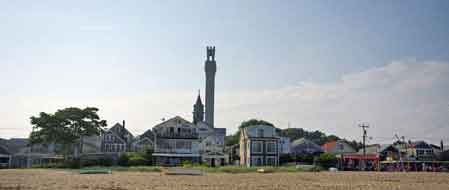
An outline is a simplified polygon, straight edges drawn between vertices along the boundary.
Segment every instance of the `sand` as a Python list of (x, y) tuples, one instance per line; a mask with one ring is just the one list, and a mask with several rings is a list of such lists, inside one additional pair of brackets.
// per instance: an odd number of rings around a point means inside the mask
[(411, 190), (449, 190), (449, 173), (387, 173), (365, 172), (339, 172), (335, 173), (327, 172), (310, 173), (306, 172), (302, 173), (273, 173), (267, 174), (253, 173), (241, 174), (209, 173), (203, 176), (169, 176), (161, 173), (141, 172), (114, 172), (111, 174), (87, 174), (82, 175), (77, 173), (65, 170), (24, 169), (20, 170), (0, 170), (0, 190), (9, 189), (59, 189), (63, 190), (67, 189), (104, 189), (113, 190), (136, 189), (187, 189), (191, 190), (206, 189), (222, 190), (239, 189), (301, 189), (320, 190), (324, 189), (341, 190), (351, 189), (370, 190), (394, 190), (398, 189)]

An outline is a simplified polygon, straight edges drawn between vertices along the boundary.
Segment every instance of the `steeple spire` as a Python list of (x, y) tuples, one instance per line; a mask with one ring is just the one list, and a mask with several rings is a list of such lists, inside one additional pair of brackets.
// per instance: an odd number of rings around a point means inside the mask
[(200, 90), (198, 90), (198, 94), (196, 102), (194, 106), (193, 115), (193, 123), (196, 124), (196, 123), (204, 121), (204, 106), (202, 102), (200, 94)]
[(198, 94), (197, 98), (196, 103), (197, 104), (203, 105), (201, 100), (200, 91), (201, 90), (198, 90)]

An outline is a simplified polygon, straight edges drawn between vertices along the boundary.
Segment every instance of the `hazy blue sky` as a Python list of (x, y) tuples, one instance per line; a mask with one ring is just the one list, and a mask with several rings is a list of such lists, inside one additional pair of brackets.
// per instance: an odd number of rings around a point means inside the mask
[(218, 67), (216, 79), (216, 123), (218, 127), (227, 127), (229, 133), (234, 132), (241, 121), (253, 117), (270, 120), (282, 129), (290, 123), (292, 127), (302, 127), (312, 131), (317, 129), (358, 140), (361, 133), (356, 126), (359, 121), (369, 122), (372, 126), (369, 130), (374, 142), (390, 142), (395, 132), (415, 140), (420, 139), (436, 141), (440, 139), (449, 140), (449, 1), (389, 1), (260, 1), (71, 1), (31, 1), (0, 1), (0, 112), (3, 118), (0, 122), (0, 137), (26, 137), (30, 130), (29, 117), (43, 111), (50, 112), (69, 106), (98, 106), (102, 116), (111, 124), (125, 119), (132, 132), (139, 134), (157, 124), (162, 117), (169, 118), (178, 115), (191, 119), (192, 106), (198, 89), (204, 89), (204, 72), (205, 46), (214, 45), (217, 49), (216, 56)]

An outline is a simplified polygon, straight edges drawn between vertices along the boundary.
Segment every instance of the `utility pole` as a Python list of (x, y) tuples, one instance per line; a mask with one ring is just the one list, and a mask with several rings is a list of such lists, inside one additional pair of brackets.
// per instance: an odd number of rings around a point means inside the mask
[(365, 158), (366, 154), (366, 143), (365, 145), (366, 141), (367, 133), (366, 129), (369, 128), (369, 125), (365, 124), (360, 124), (359, 127), (362, 128), (363, 132), (362, 139), (363, 137), (362, 145), (363, 143), (363, 155)]
[[(399, 137), (396, 133), (395, 136), (397, 138), (399, 147), (398, 149), (399, 157), (400, 164), (399, 168), (400, 166), (400, 171), (402, 171), (404, 167), (403, 162), (403, 160), (401, 152), (401, 146), (405, 146), (406, 150), (408, 149), (407, 146), (407, 144), (405, 142), (405, 138), (403, 135), (400, 139)], [(402, 142), (401, 140), (402, 138)]]
[[(359, 124), (359, 127), (362, 128), (363, 132), (362, 139), (363, 137), (362, 145), (363, 143), (363, 158), (366, 158), (366, 141), (367, 133), (366, 129), (370, 127), (369, 126), (368, 124)], [(364, 171), (365, 169), (365, 160), (362, 159), (363, 167), (362, 165)]]

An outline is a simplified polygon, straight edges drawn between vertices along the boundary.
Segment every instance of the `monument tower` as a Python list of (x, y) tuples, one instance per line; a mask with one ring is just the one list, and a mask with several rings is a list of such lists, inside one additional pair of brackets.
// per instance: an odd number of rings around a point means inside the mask
[(215, 53), (215, 46), (208, 46), (207, 49), (207, 58), (205, 62), (206, 84), (206, 95), (205, 100), (206, 108), (205, 113), (206, 123), (210, 125), (212, 127), (214, 127), (214, 101), (215, 79), (216, 68)]

